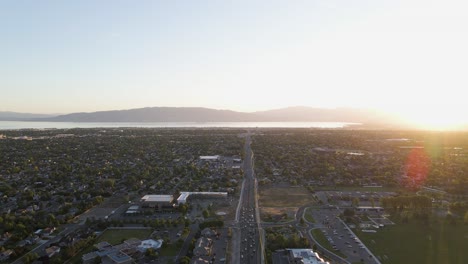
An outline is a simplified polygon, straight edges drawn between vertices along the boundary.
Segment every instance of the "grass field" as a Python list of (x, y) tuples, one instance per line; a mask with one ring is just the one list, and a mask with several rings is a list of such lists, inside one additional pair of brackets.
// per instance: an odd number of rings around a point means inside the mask
[(285, 188), (277, 187), (261, 187), (259, 190), (259, 205), (262, 207), (299, 207), (303, 205), (309, 204), (314, 202), (312, 194), (307, 190), (303, 187), (283, 187)]
[(161, 256), (176, 256), (180, 250), (180, 247), (179, 247), (175, 245), (170, 245), (170, 246), (162, 248), (160, 252)]
[(394, 187), (370, 187), (350, 186), (334, 186), (326, 187), (314, 186), (313, 189), (315, 191), (347, 191), (376, 192), (400, 192), (404, 191), (400, 188)]
[(304, 215), (304, 217), (307, 221), (311, 223), (315, 223), (315, 221), (310, 211), (311, 211), (310, 208), (306, 208)]
[(108, 229), (99, 237), (97, 242), (106, 241), (113, 245), (120, 244), (124, 240), (126, 240), (132, 238), (143, 239), (141, 240), (148, 238), (151, 234), (151, 229)]
[(360, 239), (369, 247), (376, 257), (380, 257), (382, 263), (411, 263), (440, 264), (457, 264), (468, 263), (468, 225), (460, 225), (452, 226), (445, 223), (435, 224), (428, 226), (417, 223), (409, 223), (407, 224), (398, 224), (394, 226), (389, 226), (376, 233), (368, 233), (356, 232)]
[(343, 258), (346, 258), (346, 255), (337, 250), (334, 250), (332, 246), (320, 229), (313, 229), (311, 232), (312, 235), (317, 242), (323, 247), (334, 253), (339, 256)]

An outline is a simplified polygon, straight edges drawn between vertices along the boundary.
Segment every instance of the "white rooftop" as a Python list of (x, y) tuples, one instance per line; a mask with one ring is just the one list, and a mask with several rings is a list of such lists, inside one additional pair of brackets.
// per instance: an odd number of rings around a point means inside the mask
[(137, 205), (133, 205), (131, 206), (126, 210), (132, 211), (140, 209), (139, 208), (139, 206)]
[(318, 256), (318, 254), (311, 249), (287, 249), (290, 250), (292, 252), (294, 257), (296, 258), (300, 258), (304, 264), (329, 264), (329, 262), (325, 262), (323, 259)]
[(146, 195), (142, 197), (141, 200), (145, 202), (172, 202), (173, 200), (173, 195)]
[(180, 201), (185, 201), (191, 193), (189, 192), (181, 192), (180, 195), (177, 200)]
[(147, 240), (143, 240), (139, 246), (138, 245), (138, 249), (142, 252), (146, 252), (147, 249), (151, 248), (155, 249), (159, 249), (162, 246), (163, 240), (160, 239), (156, 241), (156, 240), (149, 239)]
[(205, 160), (215, 160), (219, 159), (219, 155), (214, 155), (216, 156), (200, 156), (200, 159)]

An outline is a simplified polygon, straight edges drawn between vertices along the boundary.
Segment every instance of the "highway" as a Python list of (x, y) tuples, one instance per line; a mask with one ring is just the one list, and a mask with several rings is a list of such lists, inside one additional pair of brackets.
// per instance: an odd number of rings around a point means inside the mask
[(250, 134), (246, 135), (244, 151), (245, 151), (244, 164), (244, 179), (240, 196), (238, 208), (236, 215), (236, 225), (234, 228), (233, 242), (232, 263), (255, 263), (264, 264), (264, 238), (263, 229), (261, 228), (258, 208), (257, 191), (257, 186), (253, 168), (253, 154), (250, 146), (251, 142)]

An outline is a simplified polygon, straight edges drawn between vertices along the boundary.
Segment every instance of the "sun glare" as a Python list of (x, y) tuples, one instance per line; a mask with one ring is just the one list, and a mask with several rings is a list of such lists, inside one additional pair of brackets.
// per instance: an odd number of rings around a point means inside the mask
[(409, 109), (402, 115), (405, 120), (418, 127), (422, 129), (433, 130), (454, 130), (458, 128), (467, 123), (467, 117), (465, 113), (459, 109), (456, 109), (445, 107), (438, 105), (422, 107), (414, 107), (413, 109)]

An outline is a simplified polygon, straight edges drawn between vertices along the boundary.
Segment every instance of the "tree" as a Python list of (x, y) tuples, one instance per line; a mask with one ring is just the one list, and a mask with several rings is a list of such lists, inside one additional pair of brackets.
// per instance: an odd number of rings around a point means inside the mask
[(185, 256), (180, 259), (180, 264), (189, 264), (191, 260), (188, 256)]
[(39, 259), (39, 255), (36, 253), (29, 253), (24, 256), (24, 263), (28, 264), (34, 262), (38, 257)]
[(152, 248), (148, 248), (145, 253), (145, 256), (150, 258), (153, 259), (157, 257), (158, 256), (158, 252), (157, 252)]
[(358, 207), (359, 205), (359, 201), (360, 203), (359, 198), (355, 197), (354, 199), (353, 197), (352, 204), (354, 207)]
[(353, 217), (355, 215), (355, 211), (353, 209), (349, 209), (347, 207), (344, 211), (343, 215), (346, 217)]
[(204, 218), (208, 218), (209, 216), (209, 211), (205, 209), (205, 211), (204, 209), (202, 213)]
[(115, 184), (115, 179), (106, 179), (102, 182), (102, 186), (106, 188), (113, 188)]

